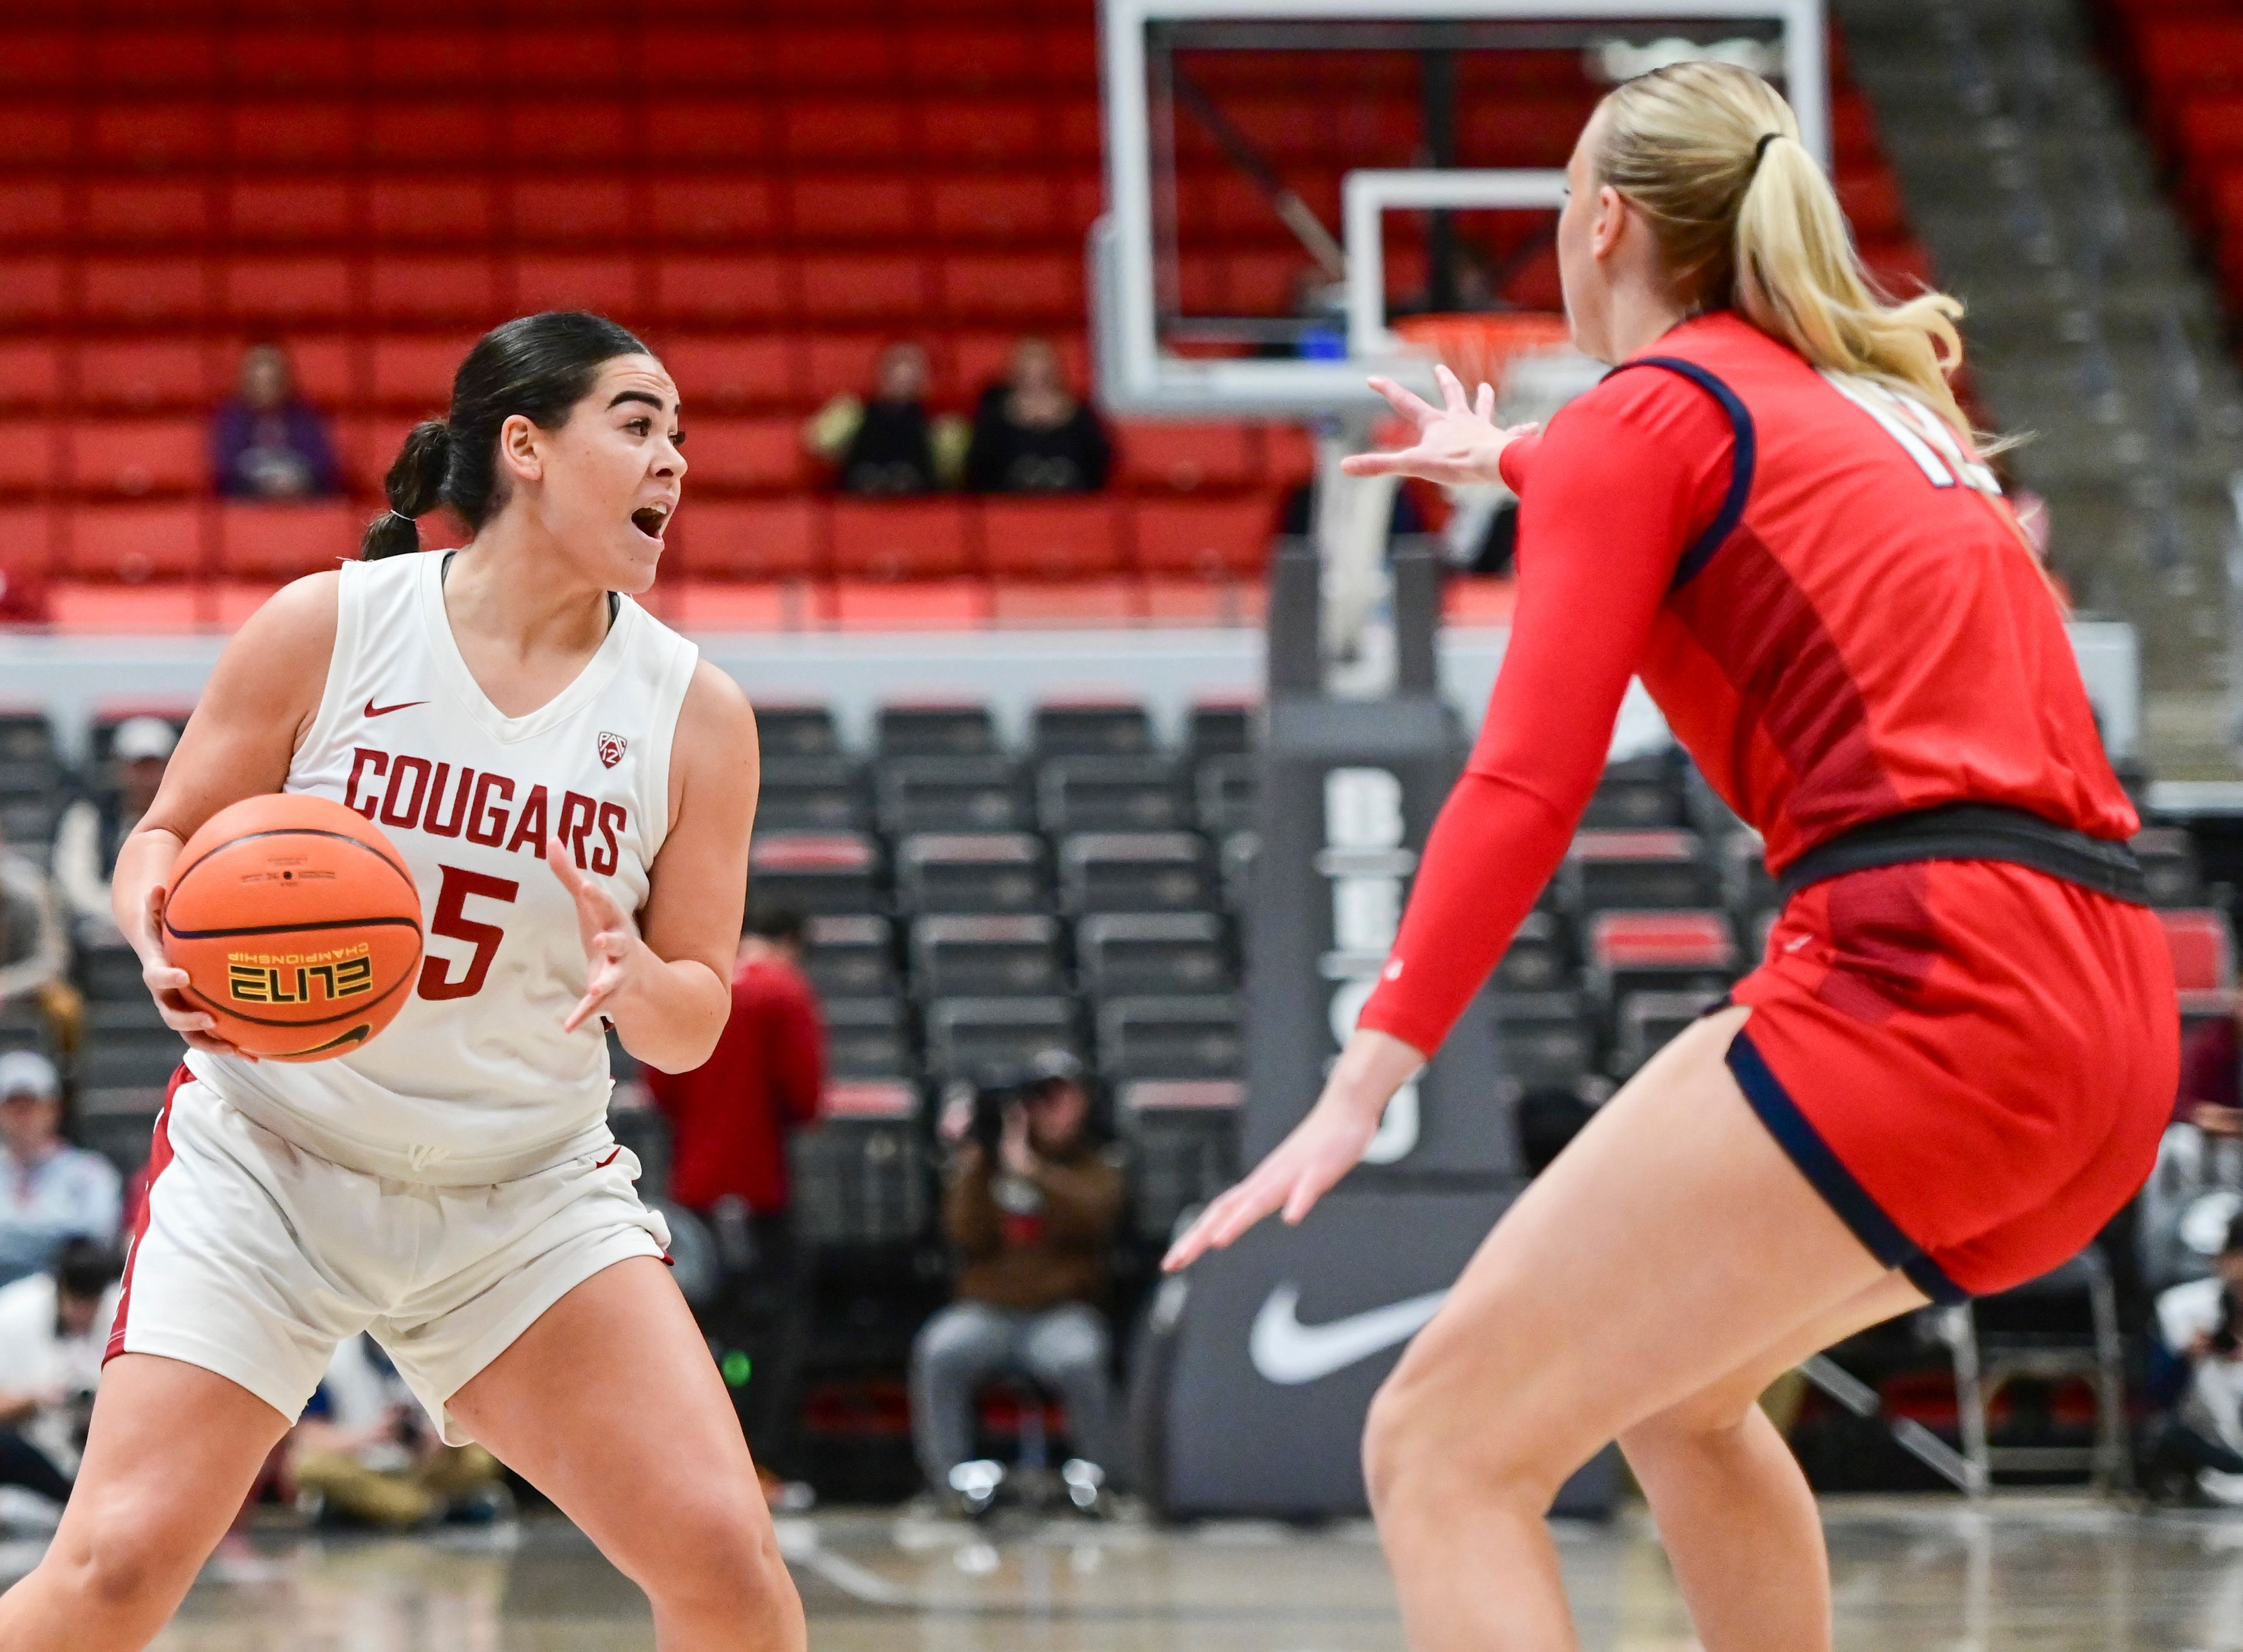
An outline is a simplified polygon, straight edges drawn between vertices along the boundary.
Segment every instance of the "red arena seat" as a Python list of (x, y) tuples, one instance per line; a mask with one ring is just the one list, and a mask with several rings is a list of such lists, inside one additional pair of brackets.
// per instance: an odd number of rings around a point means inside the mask
[(208, 425), (205, 418), (122, 418), (78, 422), (71, 430), (68, 442), (70, 484), (83, 495), (132, 496), (203, 490), (212, 476)]
[(893, 341), (891, 334), (878, 333), (812, 334), (804, 344), (804, 395), (818, 405), (838, 394), (863, 396), (871, 393), (879, 355)]
[(734, 256), (671, 256), (657, 262), (656, 280), (656, 308), (662, 316), (672, 320), (710, 324), (778, 320), (791, 313), (792, 273), (785, 261), (770, 253), (744, 253)]
[(59, 429), (50, 419), (0, 419), (0, 493), (15, 495), (47, 492), (55, 487), (63, 471)]
[(945, 578), (969, 572), (972, 562), (968, 535), (968, 508), (960, 501), (877, 502), (842, 499), (832, 507), (833, 563), (836, 573), (843, 577), (887, 581)]
[(2172, 953), (2177, 985), (2184, 992), (2227, 989), (2236, 983), (2233, 939), (2225, 915), (2214, 909), (2161, 909), (2159, 914)]
[(1126, 552), (1120, 508), (1111, 500), (1094, 496), (1045, 499), (989, 499), (982, 507), (983, 561), (987, 572), (1000, 578), (1080, 579), (1116, 574), (1125, 566)]
[(700, 99), (682, 98), (657, 99), (647, 114), (649, 149), (676, 162), (739, 163), (771, 158), (778, 145), (776, 125), (767, 109), (746, 98)]
[[(354, 105), (326, 98), (268, 102), (251, 101), (232, 106), (224, 117), (226, 152), (236, 158), (254, 158), (254, 165), (273, 169), (348, 165), (358, 158), (360, 127)], [(255, 37), (253, 32), (245, 31), (237, 37), (237, 53), (247, 49)]]
[(1038, 160), (1049, 156), (1051, 138), (1045, 105), (1032, 99), (991, 98), (933, 102), (922, 106), (922, 134), (929, 153), (937, 159), (994, 166)]
[(920, 228), (922, 193), (913, 178), (887, 173), (865, 175), (818, 172), (803, 174), (791, 180), (785, 192), (787, 214), (795, 235), (805, 241), (908, 241)]
[(53, 178), (32, 177), (0, 180), (0, 221), (7, 224), (16, 244), (59, 239), (64, 236), (69, 225), (70, 197), (60, 182)]
[(962, 320), (987, 322), (994, 320), (1028, 322), (1078, 320), (1085, 308), (1083, 275), (1080, 258), (1057, 253), (1020, 253), (1016, 254), (956, 254), (944, 260), (941, 271), (943, 301), (953, 314)]
[(638, 276), (636, 260), (629, 256), (526, 256), (515, 260), (512, 271), (512, 299), (508, 307), (516, 314), (531, 314), (548, 310), (578, 309), (609, 314), (627, 314), (637, 307)]
[(340, 178), (248, 177), (233, 179), (227, 186), (225, 209), (227, 231), (237, 242), (253, 245), (284, 245), (342, 240), (352, 233), (355, 222), (354, 192), (348, 180)]
[(517, 241), (580, 248), (615, 237), (631, 237), (637, 229), (632, 180), (627, 176), (605, 172), (518, 179), (506, 191), (504, 218)]
[(823, 502), (809, 497), (774, 500), (691, 500), (682, 509), (672, 533), (677, 539), (684, 570), (696, 579), (765, 580), (816, 577), (826, 571)]
[(300, 503), (229, 502), (220, 508), (217, 563), (221, 574), (237, 577), (286, 579), (331, 567), (355, 555), (367, 512), (342, 502), (321, 501)]
[(50, 322), (59, 315), (63, 307), (64, 284), (62, 259), (51, 256), (14, 257), (0, 255), (0, 324), (22, 325)]
[(1146, 573), (1233, 578), (1258, 577), (1265, 569), (1274, 530), (1274, 508), (1270, 499), (1254, 496), (1239, 499), (1198, 501), (1141, 501), (1133, 509), (1135, 552), (1137, 566)]
[(341, 257), (258, 258), (232, 260), (224, 269), (223, 284), (226, 312), (236, 320), (254, 323), (294, 323), (337, 320), (349, 316), (354, 309), (352, 266)]
[(919, 315), (926, 307), (928, 280), (925, 260), (906, 253), (805, 257), (800, 262), (798, 304), (803, 315), (816, 320), (845, 325), (875, 320), (899, 320)]
[(73, 574), (136, 582), (192, 577), (205, 570), (204, 529), (208, 512), (196, 502), (180, 502), (158, 503), (83, 504), (70, 513), (64, 564)]
[(497, 284), (492, 260), (486, 255), (393, 256), (374, 260), (367, 273), (367, 294), (370, 314), (379, 321), (414, 325), (469, 322), (487, 324), (498, 318)]
[(663, 179), (651, 185), (650, 201), (652, 231), (664, 241), (751, 242), (772, 233), (779, 223), (776, 189), (771, 178), (752, 172), (726, 176)]
[(994, 177), (970, 176), (934, 180), (930, 188), (930, 214), (933, 231), (940, 239), (960, 242), (1031, 243), (1053, 240), (1067, 234), (1059, 212), (1055, 183), (1050, 179), (1014, 173)]
[(412, 410), (424, 416), (434, 416), (448, 405), (452, 381), (462, 359), (475, 341), (475, 334), (379, 335), (372, 341), (370, 390), (374, 402), (383, 407)]
[(730, 490), (781, 491), (805, 488), (812, 476), (798, 422), (791, 418), (738, 418), (709, 417), (692, 421), (684, 450), (689, 464), (689, 482), (697, 490), (711, 488)]
[(199, 320), (208, 313), (207, 266), (202, 259), (191, 257), (88, 258), (81, 266), (79, 303), (85, 318), (98, 322), (144, 325), (158, 322), (188, 323)]
[(60, 394), (63, 369), (63, 347), (47, 339), (0, 340), (0, 407), (43, 407), (54, 402)]
[(748, 407), (792, 404), (800, 396), (798, 354), (793, 337), (785, 334), (670, 334), (659, 341), (660, 355), (678, 386), (690, 429), (698, 414), (730, 411)]
[(207, 102), (118, 102), (94, 105), (88, 133), (88, 150), (95, 159), (136, 169), (171, 168), (212, 162), (218, 155), (218, 124), (216, 106)]
[(105, 179), (99, 187), (82, 192), (80, 228), (87, 241), (103, 244), (161, 245), (200, 240), (211, 232), (212, 194), (200, 179)]
[(1119, 456), (1117, 479), (1122, 485), (1145, 490), (1186, 493), (1202, 489), (1237, 489), (1252, 485), (1261, 479), (1259, 433), (1248, 424), (1209, 422), (1162, 423), (1140, 421), (1122, 423), (1117, 429)]
[(375, 178), (367, 189), (367, 228), (378, 242), (387, 245), (445, 247), (488, 239), (497, 220), (494, 192), (488, 181), (474, 179), (408, 177)]

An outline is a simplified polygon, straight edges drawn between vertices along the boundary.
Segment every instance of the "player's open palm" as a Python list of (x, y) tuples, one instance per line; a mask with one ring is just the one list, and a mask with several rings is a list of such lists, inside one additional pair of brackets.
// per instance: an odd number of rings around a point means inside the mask
[(1468, 400), (1462, 383), (1446, 366), (1435, 368), (1445, 405), (1437, 408), (1393, 380), (1374, 376), (1368, 381), (1414, 428), (1416, 440), (1411, 446), (1391, 451), (1350, 455), (1341, 462), (1345, 473), (1358, 476), (1406, 475), (1452, 486), (1499, 482), (1500, 454), (1511, 442), (1539, 428), (1531, 423), (1502, 428), (1494, 423), (1495, 393), (1491, 384), (1479, 385), (1476, 402)]
[(1245, 1178), (1214, 1199), (1169, 1251), (1162, 1265), (1169, 1271), (1182, 1269), (1210, 1250), (1225, 1248), (1266, 1217), (1281, 1212), (1289, 1224), (1301, 1222), (1320, 1197), (1359, 1162), (1378, 1127), (1380, 1112), (1364, 1109), (1356, 1099), (1329, 1090), (1295, 1129)]
[(631, 918), (603, 883), (578, 868), (563, 842), (557, 837), (548, 839), (546, 863), (574, 899), (580, 934), (589, 965), (587, 990), (562, 1023), (564, 1032), (572, 1032), (626, 987), (638, 973), (645, 948)]

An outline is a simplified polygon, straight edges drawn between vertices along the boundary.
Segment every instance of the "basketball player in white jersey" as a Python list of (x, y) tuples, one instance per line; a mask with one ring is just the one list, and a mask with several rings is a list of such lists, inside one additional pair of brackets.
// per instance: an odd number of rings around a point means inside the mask
[[(626, 331), (597, 317), (560, 312), (510, 321), (481, 340), (458, 371), (448, 419), (415, 427), (387, 480), (394, 510), (367, 531), (365, 561), (298, 581), (271, 600), (230, 643), (115, 878), (117, 911), (166, 1018), (192, 1047), (158, 1123), (150, 1188), (77, 1487), (47, 1557), (0, 1601), (0, 1649), (17, 1652), (116, 1652), (144, 1646), (167, 1620), (344, 1337), (371, 1330), (451, 1441), (476, 1439), (550, 1496), (650, 1597), (663, 1652), (800, 1649), (804, 1624), (728, 1394), (664, 1263), (665, 1230), (635, 1194), (636, 1162), (608, 1133), (605, 1022), (638, 1060), (673, 1071), (700, 1064), (726, 1021), (758, 771), (753, 718), (741, 691), (630, 598), (651, 584), (684, 473), (676, 388), (658, 361)], [(229, 1047), (185, 1001), (158, 941), (164, 889), (185, 838), (231, 802), (274, 790), (330, 796), (380, 822), (420, 886), (428, 941), (411, 1001), (366, 1049), (318, 1064), (258, 1063)], [(413, 519), (444, 502), (474, 530), (460, 550), (420, 553)]]

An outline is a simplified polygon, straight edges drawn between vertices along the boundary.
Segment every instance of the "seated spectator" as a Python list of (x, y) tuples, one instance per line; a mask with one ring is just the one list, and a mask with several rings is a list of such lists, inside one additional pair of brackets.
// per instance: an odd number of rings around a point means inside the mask
[(45, 1266), (58, 1245), (73, 1237), (109, 1244), (118, 1234), (122, 1186), (116, 1169), (102, 1155), (70, 1145), (60, 1136), (62, 1105), (57, 1075), (51, 1062), (36, 1052), (17, 1049), (0, 1057), (0, 1285), (17, 1280)]
[(117, 1312), (120, 1263), (115, 1250), (104, 1243), (84, 1237), (69, 1239), (57, 1249), (45, 1269), (0, 1288), (0, 1484), (21, 1487), (59, 1504), (66, 1500), (83, 1449), (110, 1332)]
[(2155, 1317), (2160, 1358), (2152, 1365), (2151, 1398), (2166, 1401), (2152, 1431), (2148, 1479), (2152, 1491), (2186, 1496), (2193, 1494), (2222, 1504), (2243, 1506), (2243, 1215), (2231, 1223), (2211, 1277), (2170, 1287), (2157, 1298)]
[(768, 1493), (778, 1501), (793, 1496), (782, 1476), (795, 1467), (794, 1417), (804, 1335), (804, 1307), (791, 1226), (786, 1138), (817, 1116), (825, 1084), (825, 1030), (815, 991), (801, 968), (808, 920), (792, 907), (758, 906), (751, 909), (738, 952), (730, 1017), (709, 1060), (698, 1069), (675, 1075), (643, 1068), (641, 1080), (672, 1128), (671, 1197), (711, 1224), (724, 1276), (720, 1305), (707, 1316), (710, 1334), (749, 1356), (751, 1375), (742, 1397), (743, 1426)]
[(1046, 339), (1023, 338), (1014, 348), (1008, 380), (987, 388), (977, 405), (967, 469), (967, 489), (984, 493), (1059, 493), (1097, 491), (1106, 486), (1110, 463), (1110, 445), (1105, 428), (1095, 412), (1067, 388), (1056, 349)]
[(930, 415), (926, 405), (930, 367), (924, 348), (908, 342), (892, 345), (880, 356), (873, 394), (869, 402), (845, 394), (829, 401), (809, 422), (805, 437), (812, 452), (837, 465), (836, 486), (845, 493), (869, 496), (923, 495), (956, 484), (962, 464), (967, 432), (955, 415)]
[(287, 1462), (300, 1500), (310, 1500), (325, 1521), (400, 1530), (431, 1525), (448, 1519), (482, 1524), (511, 1514), (512, 1502), (496, 1460), (481, 1445), (445, 1446), (421, 1406), (372, 1339), (362, 1334), (339, 1344), (311, 1406), (287, 1438)]
[(337, 496), (341, 490), (339, 471), (322, 415), (295, 394), (292, 366), (285, 350), (276, 344), (259, 344), (244, 352), (235, 394), (220, 405), (215, 415), (212, 436), (215, 491), (225, 497), (272, 501)]
[(115, 942), (119, 937), (111, 910), (111, 883), (118, 852), (157, 796), (178, 738), (171, 723), (157, 716), (131, 717), (116, 728), (111, 745), (111, 761), (117, 783), (105, 798), (78, 798), (65, 809), (57, 825), (53, 859), (54, 879), (71, 922), (82, 943)]
[(912, 1352), (911, 1397), (914, 1440), (922, 1470), (935, 1494), (971, 1513), (986, 1505), (987, 1493), (971, 1494), (953, 1475), (973, 1455), (977, 1392), (988, 1379), (1008, 1372), (1023, 1372), (1059, 1392), (1078, 1459), (1094, 1467), (1087, 1480), (1074, 1462), (1065, 1470), (1070, 1487), (1097, 1484), (1120, 1463), (1108, 1326), (1101, 1309), (1107, 1288), (1108, 1258), (1122, 1210), (1121, 1170), (1090, 1136), (1090, 1102), (1073, 1058), (1053, 1053), (1038, 1062), (1038, 1076), (1016, 1094), (991, 1096), (946, 1109), (941, 1130), (952, 1147), (941, 1210), (945, 1233), (959, 1265), (954, 1302), (933, 1315), (918, 1334)]

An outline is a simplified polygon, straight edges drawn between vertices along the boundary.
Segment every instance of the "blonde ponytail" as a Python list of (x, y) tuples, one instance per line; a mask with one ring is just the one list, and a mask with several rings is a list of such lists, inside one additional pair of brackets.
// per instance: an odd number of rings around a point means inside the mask
[(1734, 65), (1696, 60), (1657, 70), (1617, 87), (1603, 103), (1606, 124), (1594, 158), (1599, 178), (1646, 212), (1685, 303), (1694, 310), (1728, 307), (1819, 367), (1878, 381), (1921, 399), (1967, 438), (1972, 434), (1948, 379), (1961, 360), (1960, 301), (1936, 291), (1889, 303), (1876, 291), (1859, 260), (1830, 181), (1802, 144), (1791, 107), (1764, 79)]

